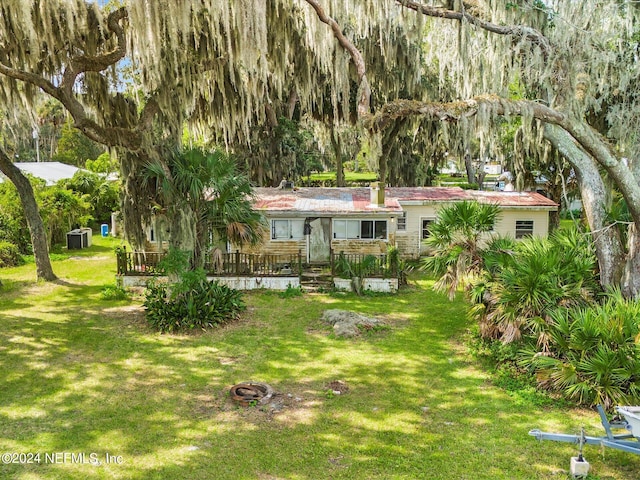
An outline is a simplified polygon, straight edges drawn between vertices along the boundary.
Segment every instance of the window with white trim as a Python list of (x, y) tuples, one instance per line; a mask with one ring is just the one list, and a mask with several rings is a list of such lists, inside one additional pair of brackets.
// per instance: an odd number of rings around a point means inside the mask
[(402, 217), (398, 217), (397, 222), (397, 231), (406, 231), (407, 219), (407, 213), (408, 212), (404, 211)]
[(333, 239), (378, 239), (387, 240), (387, 220), (347, 220), (337, 219), (333, 221)]
[(436, 220), (432, 218), (423, 218), (421, 221), (421, 239), (424, 240), (430, 237), (430, 225)]
[(271, 240), (298, 240), (304, 238), (304, 220), (300, 219), (275, 219), (271, 221)]
[(515, 239), (519, 239), (534, 235), (533, 234), (534, 228), (534, 221), (530, 220), (516, 220)]

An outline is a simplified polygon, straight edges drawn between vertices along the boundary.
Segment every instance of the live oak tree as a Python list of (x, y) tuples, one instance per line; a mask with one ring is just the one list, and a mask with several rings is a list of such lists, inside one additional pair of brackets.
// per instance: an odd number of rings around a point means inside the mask
[(39, 280), (52, 281), (57, 279), (52, 267), (48, 253), (48, 244), (45, 226), (39, 212), (32, 185), (27, 177), (23, 175), (19, 168), (14, 165), (1, 147), (0, 149), (0, 171), (16, 186), (23, 208), (24, 213), (29, 229), (30, 236), (33, 248), (36, 267), (36, 275)]
[[(640, 72), (637, 66), (640, 10), (635, 2), (616, 1), (598, 2), (524, 1), (495, 4), (488, 2), (455, 2), (456, 9), (444, 9), (409, 1), (400, 1), (403, 7), (432, 20), (429, 41), (432, 61), (437, 62), (447, 82), (453, 81), (462, 101), (450, 103), (393, 102), (377, 112), (371, 124), (382, 127), (389, 117), (423, 115), (457, 124), (459, 151), (473, 131), (490, 152), (498, 150), (495, 129), (498, 118), (519, 115), (523, 120), (523, 148), (541, 153), (551, 144), (572, 164), (578, 178), (585, 210), (597, 251), (602, 284), (621, 285), (628, 297), (640, 294), (640, 258), (637, 254), (640, 243), (640, 186), (638, 129), (632, 127), (638, 120), (638, 91), (633, 86), (639, 84)], [(601, 170), (612, 180), (625, 199), (633, 221), (629, 227), (628, 245), (622, 245), (617, 229), (608, 224), (605, 201), (607, 194)], [(526, 94), (515, 99), (510, 89), (516, 83)], [(448, 39), (454, 48), (445, 48)]]
[[(395, 120), (419, 116), (440, 120), (450, 138), (449, 147), (460, 155), (465, 153), (471, 135), (477, 136), (487, 151), (497, 151), (496, 133), (497, 118), (522, 116), (524, 145), (526, 149), (542, 151), (548, 142), (571, 162), (579, 181), (586, 213), (592, 232), (598, 256), (601, 280), (604, 285), (621, 285), (626, 295), (637, 296), (640, 292), (640, 225), (639, 146), (637, 129), (627, 127), (638, 121), (638, 92), (632, 86), (639, 84), (638, 55), (638, 6), (632, 2), (530, 2), (524, 1), (501, 4), (455, 1), (455, 10), (411, 1), (397, 0), (396, 4), (434, 21), (427, 25), (429, 47), (432, 61), (439, 66), (443, 84), (453, 84), (461, 100), (453, 102), (428, 102), (412, 100), (391, 101), (372, 113), (368, 100), (361, 97), (358, 110), (361, 119), (372, 132), (384, 132)], [(604, 170), (625, 199), (632, 219), (626, 247), (622, 244), (617, 229), (608, 224), (605, 205), (606, 189), (599, 167)], [(336, 39), (350, 53), (364, 92), (369, 84), (363, 58), (344, 37), (336, 34)], [(322, 6), (313, 1), (321, 19), (336, 32), (336, 21), (324, 13)], [(522, 84), (527, 95), (515, 99), (509, 90), (515, 83)]]
[[(637, 126), (638, 118), (638, 20), (638, 3), (620, 0), (490, 2), (453, 0), (446, 8), (407, 0), (272, 0), (242, 0), (231, 2), (159, 0), (155, 2), (132, 1), (107, 13), (94, 3), (72, 0), (37, 2), (0, 0), (0, 101), (28, 106), (38, 88), (62, 103), (73, 119), (75, 126), (92, 139), (119, 151), (125, 191), (123, 206), (127, 233), (134, 244), (143, 245), (141, 223), (149, 214), (147, 206), (153, 194), (140, 179), (141, 166), (151, 161), (168, 162), (170, 151), (179, 143), (183, 125), (226, 144), (249, 138), (250, 127), (264, 122), (269, 114), (268, 104), (286, 105), (293, 90), (301, 112), (322, 109), (326, 98), (334, 111), (342, 111), (373, 137), (383, 182), (387, 177), (386, 160), (393, 136), (408, 124), (428, 126), (454, 155), (464, 154), (473, 136), (484, 153), (496, 153), (502, 148), (496, 134), (500, 118), (522, 117), (521, 149), (543, 155), (549, 144), (564, 155), (576, 171), (598, 255), (602, 283), (622, 285), (630, 297), (640, 293), (640, 198)], [(606, 193), (603, 170), (626, 200), (632, 217), (627, 245), (623, 245), (615, 228), (609, 228), (603, 199)], [(194, 248), (193, 214), (186, 209), (172, 219), (171, 234), (174, 247)], [(117, 87), (123, 59), (136, 74), (131, 94)], [(430, 89), (423, 88), (426, 69), (438, 73)], [(369, 65), (372, 50), (378, 50), (381, 60)]]
[[(195, 131), (206, 132), (215, 140), (227, 143), (247, 137), (251, 125), (264, 120), (268, 114), (268, 103), (287, 99), (294, 87), (301, 109), (310, 110), (318, 90), (330, 85), (332, 108), (348, 110), (350, 93), (349, 60), (315, 19), (315, 14), (301, 2), (267, 2), (260, 0), (233, 2), (191, 1), (188, 7), (175, 0), (153, 2), (131, 1), (128, 5), (106, 12), (95, 3), (73, 0), (42, 2), (3, 0), (0, 4), (0, 97), (5, 103), (23, 108), (33, 107), (37, 89), (58, 100), (70, 114), (76, 127), (91, 139), (119, 151), (124, 188), (123, 210), (127, 235), (136, 246), (143, 246), (142, 222), (149, 218), (148, 201), (155, 193), (148, 190), (140, 175), (141, 167), (148, 162), (167, 162), (168, 153), (177, 145), (185, 122)], [(194, 248), (193, 212), (186, 210), (172, 218), (171, 233), (174, 246), (185, 249)], [(117, 87), (122, 61), (128, 62), (137, 82), (128, 94)], [(352, 3), (339, 7), (345, 12), (351, 10), (355, 18), (378, 18), (379, 9)], [(362, 26), (354, 21), (355, 35), (369, 36), (369, 22)], [(384, 25), (399, 20), (391, 18), (377, 27), (377, 32), (386, 32)]]

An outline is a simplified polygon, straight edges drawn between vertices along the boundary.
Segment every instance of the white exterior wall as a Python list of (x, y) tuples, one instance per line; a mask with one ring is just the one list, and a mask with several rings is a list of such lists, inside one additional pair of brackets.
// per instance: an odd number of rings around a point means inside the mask
[(503, 207), (502, 212), (497, 221), (495, 227), (495, 232), (500, 235), (515, 238), (516, 230), (516, 221), (533, 221), (533, 236), (542, 237), (546, 237), (549, 232), (549, 210), (531, 209), (512, 207)]
[[(436, 219), (438, 210), (448, 203), (431, 203), (423, 205), (402, 205), (406, 213), (406, 231), (396, 231), (395, 241), (402, 257), (407, 258), (416, 258), (427, 253), (421, 239), (422, 219)], [(501, 212), (496, 223), (494, 233), (515, 238), (516, 232), (516, 221), (533, 221), (533, 236), (546, 237), (549, 231), (549, 209), (543, 208), (519, 207), (507, 207), (501, 207)]]
[[(398, 278), (392, 278), (386, 279), (380, 278), (364, 278), (362, 281), (362, 286), (363, 290), (369, 290), (373, 292), (392, 293), (396, 293), (398, 289)], [(353, 291), (351, 279), (345, 279), (336, 277), (333, 279), (335, 288), (339, 290)]]
[[(296, 288), (300, 286), (300, 280), (298, 276), (286, 277), (281, 276), (275, 277), (245, 277), (241, 276), (235, 277), (207, 277), (208, 280), (212, 282), (217, 280), (220, 283), (237, 290), (252, 290), (256, 289), (285, 290), (289, 287)], [(167, 277), (163, 276), (151, 277), (153, 276), (135, 276), (126, 275), (117, 277), (123, 288), (140, 287), (146, 287), (149, 281), (154, 280), (156, 281), (167, 282)]]
[(416, 258), (426, 253), (421, 239), (422, 229), (422, 219), (436, 220), (438, 210), (449, 203), (441, 203), (432, 202), (422, 205), (402, 205), (406, 215), (406, 231), (396, 231), (395, 240), (402, 258)]

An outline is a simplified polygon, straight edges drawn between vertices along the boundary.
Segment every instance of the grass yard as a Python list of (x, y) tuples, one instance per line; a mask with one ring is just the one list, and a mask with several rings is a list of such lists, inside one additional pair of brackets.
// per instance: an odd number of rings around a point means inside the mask
[[(147, 328), (138, 300), (103, 301), (100, 291), (114, 283), (115, 259), (111, 252), (113, 240), (94, 238), (96, 246), (53, 264), (62, 281), (55, 285), (33, 283), (34, 265), (0, 271), (0, 369), (0, 453), (40, 454), (39, 463), (0, 465), (0, 478), (25, 480), (46, 479), (263, 479), (568, 479), (569, 458), (577, 452), (572, 445), (550, 442), (540, 443), (526, 434), (531, 428), (572, 433), (585, 425), (589, 434), (602, 434), (595, 412), (537, 407), (529, 397), (510, 395), (492, 385), (489, 375), (469, 356), (462, 341), (468, 326), (463, 302), (451, 302), (431, 291), (429, 281), (421, 280), (396, 296), (367, 296), (316, 294), (284, 299), (272, 291), (246, 294), (248, 309), (241, 320), (211, 332), (188, 335), (159, 335)], [(385, 317), (392, 328), (371, 333), (354, 340), (335, 338), (319, 318), (326, 308), (342, 308)], [(640, 477), (640, 457), (607, 449), (604, 460), (598, 447), (586, 447), (586, 457), (592, 464), (592, 479), (629, 480)], [(243, 381), (267, 382), (278, 392), (276, 408), (240, 407), (231, 403), (228, 388)], [(350, 391), (335, 396), (326, 385), (335, 380), (345, 381)]]
[[(362, 172), (345, 171), (344, 173), (345, 181), (350, 182), (371, 182), (376, 181), (378, 175), (374, 172)], [(316, 181), (336, 180), (336, 172), (322, 172), (320, 173), (314, 173), (309, 176), (309, 180)]]

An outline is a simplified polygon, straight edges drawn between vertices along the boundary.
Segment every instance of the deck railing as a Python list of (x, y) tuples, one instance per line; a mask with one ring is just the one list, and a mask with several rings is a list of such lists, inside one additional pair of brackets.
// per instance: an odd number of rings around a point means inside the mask
[[(206, 256), (204, 268), (208, 276), (299, 276), (302, 269), (302, 253), (287, 255), (275, 255), (253, 254), (235, 252), (233, 253), (218, 253)], [(161, 261), (167, 254), (163, 252), (130, 252), (123, 249), (117, 252), (117, 274), (122, 275), (162, 275)]]
[(235, 252), (229, 253), (215, 254), (207, 257), (205, 263), (205, 269), (210, 275), (217, 276), (299, 276), (302, 270), (302, 253), (286, 255), (264, 254), (252, 254)]
[(117, 271), (118, 275), (160, 275), (164, 273), (159, 266), (160, 262), (166, 255), (165, 253), (155, 252), (130, 252), (123, 249), (116, 252), (117, 262)]
[(347, 254), (341, 252), (332, 254), (331, 264), (332, 268), (332, 275), (345, 278), (359, 277), (363, 278), (368, 277), (391, 278), (397, 276), (398, 268), (389, 258), (386, 254), (375, 255), (371, 254)]
[[(208, 276), (299, 276), (303, 271), (303, 257), (301, 253), (285, 255), (253, 254), (234, 252), (232, 253), (218, 253), (206, 256), (204, 268)], [(331, 254), (331, 275), (344, 278), (363, 277), (393, 278), (398, 276), (398, 265), (385, 254), (378, 255), (348, 254), (342, 252)], [(117, 251), (117, 271), (119, 275), (151, 276), (164, 274), (161, 262), (167, 253), (162, 252), (131, 252), (123, 249)]]

